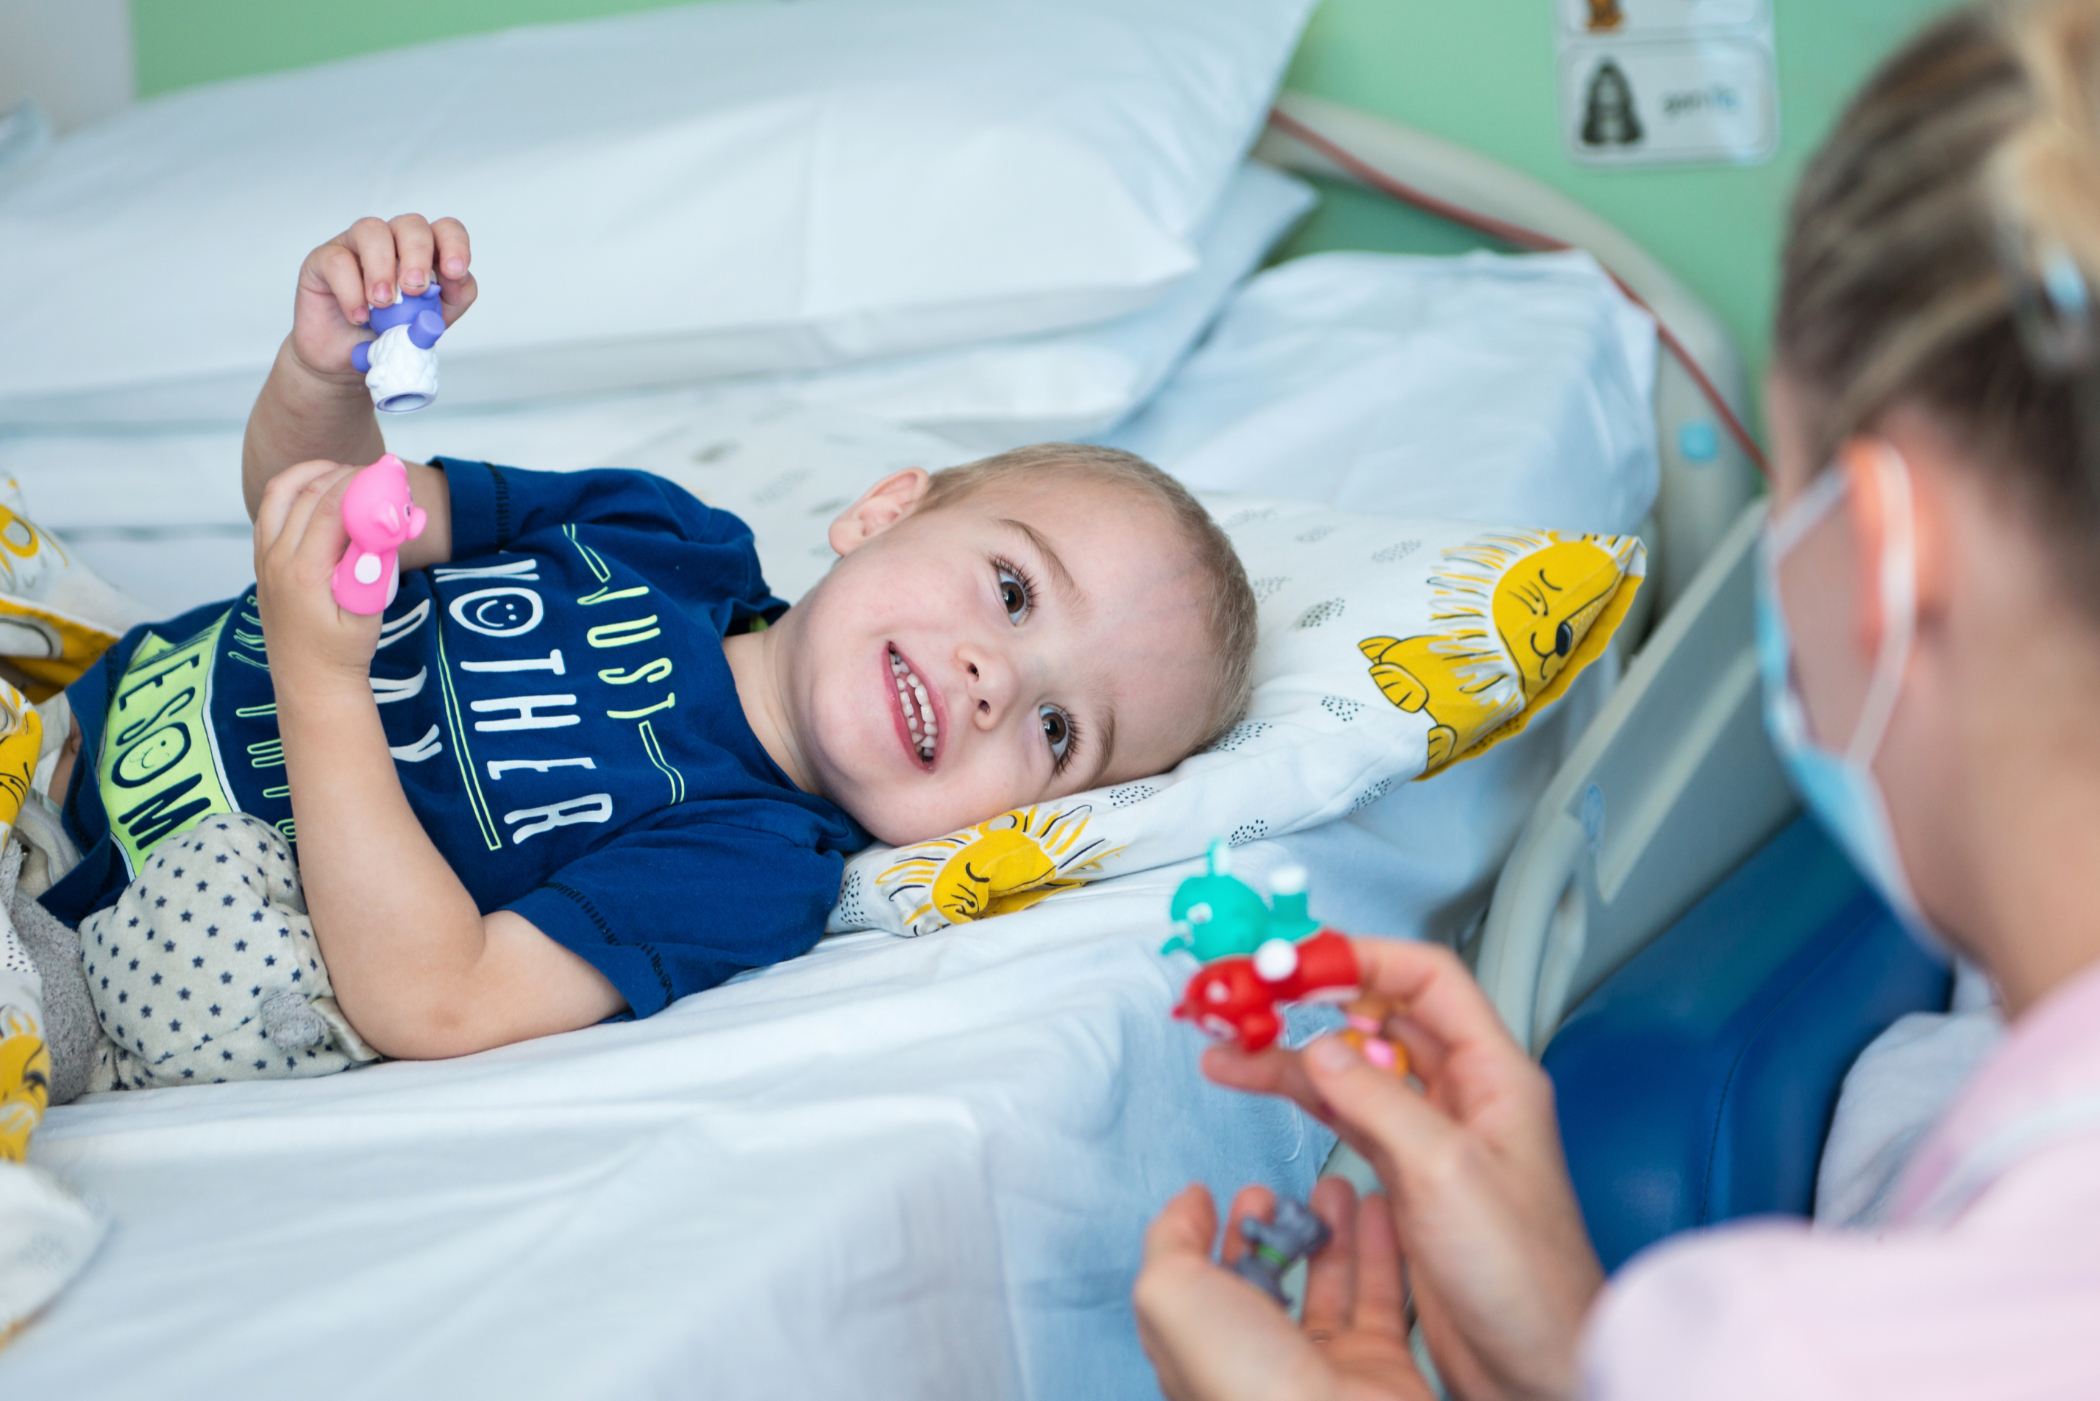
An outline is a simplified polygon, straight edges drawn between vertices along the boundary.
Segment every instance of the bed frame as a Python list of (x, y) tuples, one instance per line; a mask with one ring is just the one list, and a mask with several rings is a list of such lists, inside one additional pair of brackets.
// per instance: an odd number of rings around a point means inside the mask
[[(1752, 621), (1753, 549), (1763, 510), (1756, 467), (1726, 434), (1685, 368), (1666, 355), (1659, 362), (1655, 401), (1662, 480), (1654, 515), (1643, 531), (1654, 550), (1657, 618), (1620, 684), (1535, 807), (1498, 882), (1485, 923), (1465, 949), (1484, 987), (1516, 1037), (1540, 1055), (1568, 1011), (1766, 841), (1797, 807), (1762, 727)], [(1747, 415), (1746, 375), (1733, 338), (1713, 312), (1625, 234), (1544, 185), (1480, 155), (1355, 109), (1287, 91), (1276, 107), (1371, 166), (1439, 200), (1585, 248), (1643, 298), (1701, 366), (1740, 420)], [(1302, 142), (1271, 128), (1255, 153), (1274, 164), (1327, 179), (1368, 183)]]

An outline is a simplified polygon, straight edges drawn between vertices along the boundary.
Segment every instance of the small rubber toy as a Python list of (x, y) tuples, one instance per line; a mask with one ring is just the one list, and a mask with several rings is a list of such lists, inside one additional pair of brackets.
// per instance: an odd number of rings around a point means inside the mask
[(1281, 1004), (1310, 1001), (1346, 1003), (1343, 1037), (1374, 1065), (1400, 1076), (1407, 1073), (1406, 1053), (1381, 1035), (1390, 1002), (1360, 997), (1361, 973), (1348, 937), (1321, 925), (1309, 915), (1306, 871), (1290, 865), (1273, 874), (1271, 902), (1232, 874), (1230, 848), (1223, 842), (1211, 843), (1205, 874), (1182, 881), (1169, 906), (1177, 932), (1161, 949), (1163, 955), (1183, 949), (1204, 965), (1191, 976), (1172, 1015), (1251, 1054), (1275, 1044), (1283, 1029)]
[(1345, 1025), (1338, 1035), (1375, 1067), (1403, 1077), (1409, 1072), (1405, 1050), (1383, 1035), (1384, 1021), (1397, 1007), (1391, 1000), (1382, 998), (1358, 998), (1344, 1006)]
[(1177, 932), (1161, 949), (1162, 954), (1185, 948), (1204, 964), (1231, 955), (1253, 954), (1260, 946), (1274, 939), (1296, 941), (1316, 932), (1320, 925), (1309, 917), (1305, 869), (1294, 865), (1281, 868), (1270, 878), (1274, 905), (1264, 901), (1252, 887), (1231, 874), (1231, 848), (1222, 841), (1213, 841), (1208, 849), (1206, 874), (1181, 881), (1169, 907)]
[(1287, 1303), (1281, 1279), (1293, 1264), (1323, 1249), (1332, 1237), (1329, 1228), (1306, 1204), (1292, 1198), (1278, 1198), (1273, 1222), (1265, 1223), (1251, 1216), (1241, 1218), (1240, 1232), (1250, 1248), (1231, 1268), (1240, 1276), (1268, 1293), (1279, 1305)]
[(351, 540), (330, 581), (335, 602), (346, 611), (363, 615), (380, 614), (394, 599), (399, 583), (398, 549), (424, 531), (428, 515), (413, 503), (405, 464), (390, 452), (352, 477), (342, 503), (343, 522)]
[(1290, 1002), (1350, 1000), (1359, 993), (1359, 969), (1347, 938), (1327, 929), (1297, 943), (1279, 940), (1263, 945), (1253, 956), (1233, 955), (1206, 964), (1192, 976), (1173, 1015), (1190, 1022), (1219, 1040), (1232, 1042), (1245, 1052), (1256, 1053), (1274, 1044), (1284, 1028), (1279, 1004)]
[(420, 410), (435, 400), (438, 386), (437, 360), (433, 347), (446, 330), (439, 287), (433, 285), (418, 295), (399, 295), (390, 306), (372, 309), (369, 326), (379, 334), (376, 340), (356, 346), (352, 353), (353, 367), (366, 376), (367, 389), (380, 412), (397, 413)]

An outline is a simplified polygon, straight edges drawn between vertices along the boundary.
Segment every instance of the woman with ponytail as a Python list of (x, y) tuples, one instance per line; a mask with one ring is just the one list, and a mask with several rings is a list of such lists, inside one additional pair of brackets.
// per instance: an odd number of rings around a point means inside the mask
[[(1958, 10), (1921, 33), (1870, 80), (1803, 179), (1791, 216), (1767, 404), (1775, 464), (1758, 610), (1769, 728), (1805, 799), (1919, 938), (1967, 957), (1990, 975), (2009, 1030), (1910, 1158), (1874, 1234), (1761, 1222), (1679, 1237), (1635, 1260), (1606, 1286), (1566, 1175), (1548, 1085), (1453, 957), (1431, 946), (1359, 941), (1368, 980), (1407, 1011), (1386, 1028), (1408, 1046), (1421, 1091), (1397, 1085), (1331, 1037), (1299, 1053), (1210, 1051), (1205, 1070), (1221, 1084), (1293, 1096), (1366, 1155), (1388, 1190), (1357, 1203), (1344, 1184), (1324, 1181), (1314, 1199), (1336, 1240), (1313, 1264), (1302, 1327), (1209, 1259), (1216, 1213), (1200, 1187), (1175, 1200), (1152, 1227), (1136, 1297), (1142, 1339), (1175, 1401), (1431, 1395), (1407, 1344), (1416, 1317), (1443, 1385), (1455, 1396), (1715, 1399), (2100, 1397), (2100, 0), (2019, 0)], [(1267, 1194), (1250, 1189), (1232, 1215), (1267, 1211)]]

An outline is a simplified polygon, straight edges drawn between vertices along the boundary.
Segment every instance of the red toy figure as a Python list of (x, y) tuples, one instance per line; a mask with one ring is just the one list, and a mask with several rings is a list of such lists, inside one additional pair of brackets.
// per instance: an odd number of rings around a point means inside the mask
[(1304, 1001), (1344, 1002), (1345, 1027), (1339, 1034), (1374, 1066), (1403, 1078), (1409, 1073), (1406, 1052), (1383, 1035), (1385, 1019), (1394, 1009), (1387, 999), (1361, 997), (1361, 972), (1348, 938), (1309, 917), (1304, 869), (1290, 866), (1275, 872), (1273, 903), (1231, 874), (1229, 847), (1214, 841), (1205, 874), (1182, 881), (1169, 908), (1177, 931), (1161, 953), (1185, 950), (1206, 962), (1190, 979), (1173, 1015), (1251, 1054), (1275, 1044), (1284, 1027), (1279, 1004)]
[(1297, 943), (1272, 939), (1250, 956), (1230, 956), (1207, 964), (1191, 978), (1174, 1016), (1190, 1021), (1218, 1039), (1235, 1041), (1245, 1052), (1256, 1053), (1275, 1043), (1283, 1027), (1277, 1004), (1300, 1001), (1346, 1002), (1357, 997), (1360, 981), (1358, 966), (1347, 937), (1325, 929)]

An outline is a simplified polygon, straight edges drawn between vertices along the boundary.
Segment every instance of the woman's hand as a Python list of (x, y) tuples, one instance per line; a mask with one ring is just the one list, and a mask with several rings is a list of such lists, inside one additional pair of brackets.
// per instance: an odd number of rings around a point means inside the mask
[(1577, 1347), (1581, 1326), (1604, 1279), (1568, 1178), (1548, 1079), (1507, 1033), (1486, 997), (1457, 958), (1438, 946), (1389, 940), (1355, 940), (1366, 992), (1405, 1010), (1387, 1019), (1383, 1034), (1405, 1045), (1420, 1092), (1368, 1064), (1336, 1037), (1323, 1037), (1300, 1054), (1273, 1048), (1253, 1057), (1222, 1046), (1205, 1053), (1205, 1074), (1231, 1088), (1289, 1095), (1332, 1127), (1371, 1163), (1386, 1189), (1415, 1307), (1443, 1381), (1459, 1397), (1570, 1397), (1577, 1390)]
[[(1322, 1180), (1311, 1203), (1333, 1233), (1329, 1245), (1310, 1261), (1302, 1323), (1296, 1326), (1273, 1301), (1209, 1257), (1217, 1222), (1212, 1198), (1202, 1186), (1191, 1187), (1169, 1204), (1147, 1233), (1144, 1264), (1134, 1294), (1141, 1339), (1170, 1401), (1290, 1401), (1294, 1398), (1347, 1398), (1426, 1401), (1432, 1394), (1409, 1352), (1400, 1256), (1385, 1198), (1373, 1194), (1359, 1208), (1352, 1187), (1340, 1178)], [(1246, 1253), (1239, 1222), (1248, 1215), (1267, 1220), (1274, 1211), (1274, 1195), (1262, 1188), (1247, 1188), (1234, 1201), (1224, 1244), (1228, 1264)]]
[(351, 355), (356, 345), (371, 338), (368, 328), (372, 310), (392, 305), (400, 295), (421, 295), (436, 280), (447, 327), (456, 322), (474, 302), (478, 289), (470, 270), (471, 252), (467, 232), (459, 220), (443, 217), (433, 224), (419, 214), (403, 214), (389, 221), (366, 217), (308, 254), (299, 272), (290, 350), (301, 367), (322, 378), (361, 380), (352, 367)]
[(340, 515), (344, 491), (356, 468), (317, 460), (293, 466), (271, 480), (263, 494), (254, 529), (257, 601), (273, 682), (282, 708), (288, 694), (310, 699), (345, 691), (369, 699), (368, 676), (379, 633), (381, 617), (352, 614), (336, 605), (329, 580), (350, 541)]

